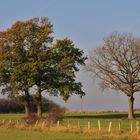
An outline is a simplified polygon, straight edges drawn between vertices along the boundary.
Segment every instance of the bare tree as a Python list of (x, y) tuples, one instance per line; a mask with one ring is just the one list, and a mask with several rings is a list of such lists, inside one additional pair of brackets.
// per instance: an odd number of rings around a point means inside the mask
[(131, 34), (120, 34), (116, 32), (114, 33), (113, 33), (108, 37), (104, 39), (104, 42), (102, 46), (95, 48), (95, 50), (91, 53), (90, 54), (89, 59), (89, 63), (86, 65), (86, 69), (94, 74), (98, 79), (99, 77), (100, 84), (104, 89), (106, 88), (110, 88), (119, 91), (127, 95), (128, 99), (128, 119), (133, 119), (134, 117), (134, 112), (133, 108), (134, 100), (134, 93), (140, 91), (140, 38), (136, 38)]

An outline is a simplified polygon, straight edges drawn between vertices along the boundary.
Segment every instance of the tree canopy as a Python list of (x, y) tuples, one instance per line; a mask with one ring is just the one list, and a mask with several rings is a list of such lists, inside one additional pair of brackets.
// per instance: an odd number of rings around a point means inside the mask
[(132, 119), (134, 117), (133, 110), (133, 102), (134, 98), (133, 96), (135, 92), (139, 92), (140, 90), (140, 42), (140, 38), (135, 37), (131, 34), (120, 34), (116, 32), (117, 33), (112, 33), (109, 37), (105, 38), (104, 42), (101, 46), (96, 48), (90, 55), (90, 61), (88, 65), (87, 63), (87, 70), (88, 70), (96, 75), (100, 80), (100, 85), (104, 88), (109, 88), (120, 91), (128, 96), (129, 100), (129, 113), (128, 118)]
[(78, 66), (84, 64), (84, 62), (87, 58), (83, 56), (83, 51), (76, 47), (71, 40), (66, 38), (61, 40), (54, 41), (52, 34), (53, 32), (52, 26), (47, 18), (35, 18), (25, 21), (19, 21), (12, 25), (12, 27), (0, 33), (0, 47), (2, 55), (0, 57), (1, 66), (0, 71), (0, 84), (4, 86), (6, 90), (3, 91), (9, 91), (12, 93), (21, 93), (21, 92), (25, 94), (26, 108), (28, 112), (30, 95), (29, 89), (36, 86), (36, 98), (38, 102), (38, 114), (40, 117), (42, 113), (41, 106), (41, 93), (44, 92), (48, 93), (52, 95), (60, 95), (66, 100), (73, 94), (77, 94), (81, 96), (85, 94), (82, 90), (82, 84), (75, 81), (75, 72), (79, 71)]

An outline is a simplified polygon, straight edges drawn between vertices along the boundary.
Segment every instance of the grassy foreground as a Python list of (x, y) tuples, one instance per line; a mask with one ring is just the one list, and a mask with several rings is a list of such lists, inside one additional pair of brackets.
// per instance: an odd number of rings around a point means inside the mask
[(140, 138), (140, 136), (135, 134), (125, 133), (121, 134), (117, 133), (113, 134), (114, 133), (101, 133), (103, 132), (97, 133), (80, 133), (62, 132), (48, 132), (42, 131), (22, 130), (12, 129), (0, 128), (0, 139), (3, 140), (139, 140)]
[[(64, 131), (49, 131), (46, 129), (43, 130), (39, 129), (35, 129), (27, 128), (29, 129), (24, 128), (20, 129), (0, 126), (0, 140), (94, 140), (98, 139), (103, 140), (139, 140), (140, 138), (140, 132), (138, 133), (137, 134), (136, 125), (140, 127), (140, 117), (139, 113), (136, 113), (136, 115), (137, 119), (132, 121), (126, 119), (127, 115), (127, 113), (123, 112), (115, 112), (95, 113), (78, 113), (74, 112), (76, 113), (67, 113), (65, 114), (65, 118), (63, 122), (60, 122), (60, 126), (65, 126), (67, 127), (69, 122), (69, 126), (71, 127), (79, 125), (81, 129), (82, 130), (87, 129), (89, 121), (91, 129), (94, 128), (93, 131), (77, 131), (71, 131), (71, 129), (67, 129)], [(22, 123), (23, 114), (0, 114), (0, 121), (1, 123), (4, 119), (6, 123), (7, 122), (9, 122), (10, 119), (12, 122), (16, 122), (18, 120)], [(108, 132), (109, 122), (112, 122), (112, 131)], [(101, 129), (99, 132), (98, 127), (98, 120), (102, 121), (101, 122)], [(121, 123), (121, 131), (118, 131), (118, 123)], [(133, 128), (133, 131), (130, 130)], [(130, 125), (133, 124), (133, 126)]]

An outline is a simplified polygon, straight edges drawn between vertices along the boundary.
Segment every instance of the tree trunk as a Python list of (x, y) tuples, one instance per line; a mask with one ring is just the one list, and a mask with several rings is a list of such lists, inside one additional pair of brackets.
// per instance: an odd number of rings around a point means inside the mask
[(132, 96), (128, 96), (128, 119), (134, 119), (134, 112), (133, 107), (134, 103), (134, 99), (133, 94)]
[(37, 114), (40, 119), (42, 116), (42, 98), (40, 90), (39, 89), (38, 96), (37, 109)]
[(25, 117), (29, 117), (30, 113), (29, 104), (30, 103), (25, 101), (25, 106), (24, 104), (25, 108)]
[(41, 103), (38, 103), (37, 108), (37, 113), (39, 118), (43, 117), (42, 116), (42, 107)]
[(24, 106), (25, 108), (25, 117), (29, 117), (30, 113), (30, 108), (29, 110), (30, 106), (30, 97), (28, 91), (26, 91), (25, 94)]

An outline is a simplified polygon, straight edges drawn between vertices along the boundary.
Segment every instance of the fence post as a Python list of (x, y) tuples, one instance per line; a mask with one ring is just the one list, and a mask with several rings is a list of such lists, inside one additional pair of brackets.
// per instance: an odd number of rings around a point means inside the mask
[(16, 123), (16, 125), (19, 125), (19, 120), (17, 120)]
[(78, 127), (80, 127), (80, 122), (78, 120)]
[(57, 121), (57, 128), (59, 128), (60, 123), (61, 122)]
[(101, 129), (101, 124), (99, 119), (98, 121), (98, 127), (100, 131)]
[(139, 134), (139, 124), (138, 126), (139, 122), (138, 121), (136, 122), (137, 134)]
[(133, 125), (132, 120), (130, 126), (131, 124), (131, 133), (133, 130)]
[(136, 128), (139, 124), (139, 123), (137, 120), (136, 124)]
[(121, 131), (121, 123), (119, 121), (119, 131)]
[(112, 122), (109, 122), (109, 125), (108, 132), (111, 132), (111, 128)]
[(11, 122), (13, 121), (9, 120), (9, 124), (11, 124)]
[(139, 126), (137, 126), (137, 134), (139, 134)]
[(36, 127), (38, 123), (38, 119), (35, 124), (35, 128)]
[(90, 128), (90, 122), (88, 122), (88, 131)]
[(3, 120), (2, 123), (3, 125), (5, 122), (5, 120)]
[(68, 129), (70, 127), (70, 123), (68, 119)]
[(41, 127), (43, 129), (44, 129), (45, 123), (43, 120)]

